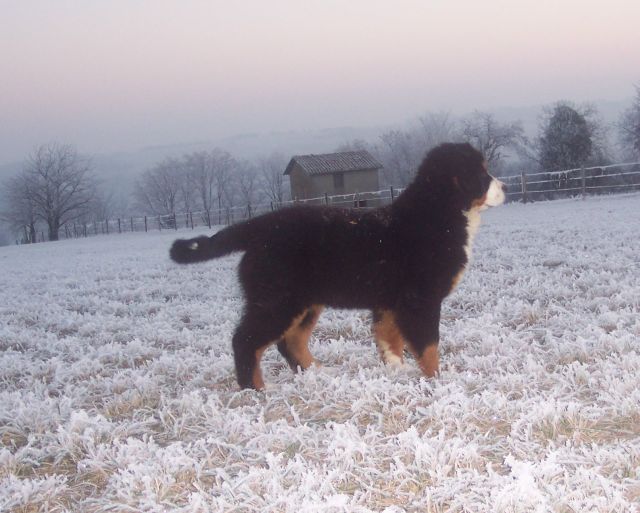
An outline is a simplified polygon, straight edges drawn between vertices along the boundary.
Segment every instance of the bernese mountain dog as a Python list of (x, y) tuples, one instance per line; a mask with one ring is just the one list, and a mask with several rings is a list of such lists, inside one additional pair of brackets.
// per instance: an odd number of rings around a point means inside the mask
[(505, 185), (488, 174), (483, 155), (469, 144), (445, 143), (431, 150), (421, 164), (413, 181), (390, 205), (370, 210), (298, 205), (281, 209), (225, 228), (210, 237), (203, 236), (188, 240), (176, 240), (170, 251), (171, 258), (180, 264), (201, 262), (239, 251), (245, 252), (239, 264), (239, 279), (246, 301), (243, 314), (232, 340), (238, 384), (243, 388), (263, 389), (264, 384), (260, 368), (261, 356), (274, 343), (293, 370), (306, 369), (315, 362), (307, 343), (323, 307), (370, 309), (373, 314), (373, 331), (380, 355), (385, 363), (401, 363), (405, 346), (412, 353), (426, 377), (435, 377), (439, 370), (438, 344), (441, 303), (457, 284), (470, 260), (472, 240), (479, 226), (481, 210), (505, 202)]

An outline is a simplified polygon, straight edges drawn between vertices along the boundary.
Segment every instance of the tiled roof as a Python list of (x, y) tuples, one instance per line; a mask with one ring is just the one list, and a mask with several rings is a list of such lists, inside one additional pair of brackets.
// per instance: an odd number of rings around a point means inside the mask
[(329, 174), (339, 172), (378, 169), (384, 167), (370, 153), (364, 150), (316, 155), (300, 155), (292, 157), (284, 173), (286, 176), (290, 173), (296, 163), (305, 171), (311, 175)]

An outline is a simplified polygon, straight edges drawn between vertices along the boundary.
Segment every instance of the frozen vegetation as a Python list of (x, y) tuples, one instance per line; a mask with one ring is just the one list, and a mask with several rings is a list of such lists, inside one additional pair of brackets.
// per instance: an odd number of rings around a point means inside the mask
[(294, 376), (274, 348), (263, 359), (267, 392), (239, 392), (234, 378), (230, 339), (242, 305), (235, 276), (236, 256), (184, 268), (169, 262), (168, 247), (176, 232), (116, 235), (0, 249), (0, 511), (15, 512), (383, 512), (566, 513), (640, 512), (640, 195), (504, 206), (486, 213), (474, 250), (475, 260), (457, 291), (446, 300), (443, 311), (440, 379), (426, 381), (410, 358), (401, 369), (382, 366), (371, 339), (368, 313), (356, 311), (326, 311), (310, 344), (323, 366)]

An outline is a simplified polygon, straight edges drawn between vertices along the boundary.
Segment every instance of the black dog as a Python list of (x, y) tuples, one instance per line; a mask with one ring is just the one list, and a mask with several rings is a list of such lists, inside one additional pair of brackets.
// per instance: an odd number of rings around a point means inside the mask
[(430, 151), (422, 163), (414, 180), (392, 205), (368, 211), (309, 206), (293, 206), (228, 227), (209, 237), (175, 241), (169, 254), (178, 263), (200, 262), (238, 251), (245, 252), (239, 266), (239, 276), (246, 302), (244, 314), (232, 340), (238, 381), (242, 388), (264, 388), (259, 362), (267, 347), (274, 342), (293, 369), (307, 369), (314, 361), (308, 349), (308, 339), (324, 305), (341, 308), (362, 308), (372, 310), (375, 336), (381, 356), (386, 363), (402, 362), (404, 346), (415, 356), (425, 376), (434, 377), (439, 369), (438, 345), (441, 303), (458, 282), (469, 260), (472, 239), (479, 225), (479, 211), (500, 204), (505, 200), (504, 185), (489, 175), (482, 155), (470, 145), (446, 143)]

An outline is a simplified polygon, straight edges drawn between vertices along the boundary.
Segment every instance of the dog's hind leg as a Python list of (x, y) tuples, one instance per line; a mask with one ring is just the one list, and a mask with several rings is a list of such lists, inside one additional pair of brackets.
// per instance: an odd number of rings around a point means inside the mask
[(293, 371), (297, 372), (298, 368), (305, 370), (315, 363), (316, 361), (311, 354), (308, 347), (308, 342), (313, 329), (317, 322), (323, 308), (322, 306), (314, 305), (293, 320), (291, 325), (284, 334), (277, 346), (279, 351), (286, 360)]
[(435, 377), (439, 372), (439, 355), (438, 350), (439, 336), (440, 304), (431, 308), (419, 311), (409, 310), (399, 310), (396, 314), (396, 321), (401, 333), (406, 340), (408, 349), (414, 356), (424, 374), (428, 377)]
[(258, 390), (265, 388), (260, 367), (261, 358), (267, 347), (280, 339), (297, 313), (291, 313), (285, 309), (264, 310), (259, 308), (248, 308), (236, 330), (233, 339), (234, 358), (238, 383), (242, 389), (251, 388)]
[(373, 329), (374, 335), (380, 356), (385, 364), (396, 365), (402, 365), (405, 342), (396, 323), (395, 314), (389, 310), (377, 310), (373, 312)]

